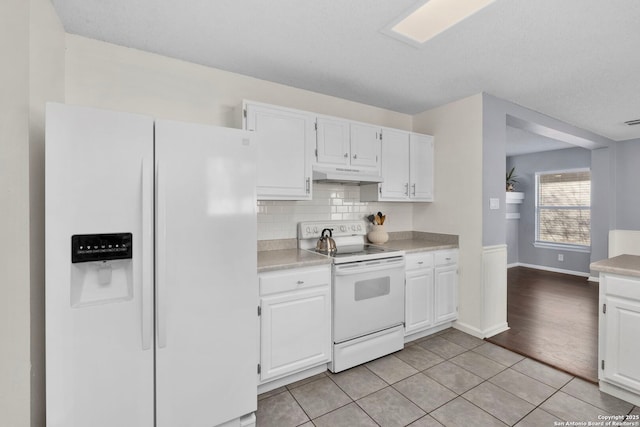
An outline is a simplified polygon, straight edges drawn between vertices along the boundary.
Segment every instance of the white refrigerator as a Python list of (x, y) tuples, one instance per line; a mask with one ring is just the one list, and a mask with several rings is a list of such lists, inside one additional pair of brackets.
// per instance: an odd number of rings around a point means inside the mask
[(257, 314), (255, 149), (251, 134), (247, 131), (153, 119), (147, 116), (59, 104), (48, 104), (46, 114), (46, 405), (48, 427), (166, 427), (251, 425), (256, 404), (258, 318)]

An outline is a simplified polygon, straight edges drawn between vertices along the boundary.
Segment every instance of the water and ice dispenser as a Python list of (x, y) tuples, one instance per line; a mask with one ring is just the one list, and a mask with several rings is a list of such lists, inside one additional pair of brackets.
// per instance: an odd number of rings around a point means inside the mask
[(76, 307), (128, 300), (133, 297), (133, 275), (132, 260), (133, 256), (132, 233), (111, 233), (109, 234), (84, 234), (71, 236), (71, 306)]

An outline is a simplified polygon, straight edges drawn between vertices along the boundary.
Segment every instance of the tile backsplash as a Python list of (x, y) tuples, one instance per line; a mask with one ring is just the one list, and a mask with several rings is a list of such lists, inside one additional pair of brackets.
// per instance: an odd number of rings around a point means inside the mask
[(411, 203), (387, 202), (360, 202), (360, 187), (355, 185), (347, 185), (331, 183), (313, 183), (313, 200), (307, 201), (257, 201), (258, 216), (258, 240), (297, 238), (297, 223), (303, 221), (344, 220), (354, 220), (363, 219), (370, 214), (380, 211), (386, 215), (385, 227), (387, 231), (400, 231), (413, 230), (413, 209)]

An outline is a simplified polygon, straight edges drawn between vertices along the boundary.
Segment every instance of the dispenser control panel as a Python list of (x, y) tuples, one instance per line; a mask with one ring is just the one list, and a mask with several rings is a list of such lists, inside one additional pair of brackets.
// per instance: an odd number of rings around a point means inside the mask
[(72, 235), (71, 239), (72, 259), (72, 263), (128, 259), (132, 259), (132, 233), (112, 233), (110, 234), (94, 234)]

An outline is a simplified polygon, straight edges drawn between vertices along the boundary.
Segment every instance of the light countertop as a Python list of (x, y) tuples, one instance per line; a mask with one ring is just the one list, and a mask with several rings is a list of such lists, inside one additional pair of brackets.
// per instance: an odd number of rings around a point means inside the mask
[(299, 268), (321, 265), (331, 263), (331, 258), (327, 256), (300, 249), (295, 248), (293, 249), (267, 250), (258, 252), (258, 273), (276, 270)]
[(621, 255), (611, 258), (595, 262), (590, 264), (590, 268), (595, 271), (615, 274), (627, 276), (640, 277), (640, 256), (632, 255), (628, 255)]
[[(293, 247), (296, 243), (295, 239), (285, 239), (276, 241), (261, 241), (258, 246), (264, 249), (258, 251), (258, 273), (277, 270), (309, 267), (327, 264), (331, 264), (331, 258), (325, 255), (315, 253)], [(406, 253), (452, 249), (458, 248), (458, 240), (457, 236), (430, 233), (410, 232), (401, 232), (397, 233), (389, 233), (392, 238), (387, 243), (377, 245), (387, 248), (405, 251)]]
[(402, 240), (391, 240), (383, 244), (376, 244), (376, 246), (380, 246), (392, 249), (401, 250), (406, 253), (452, 249), (458, 249), (458, 243), (447, 243), (423, 239), (404, 239)]

